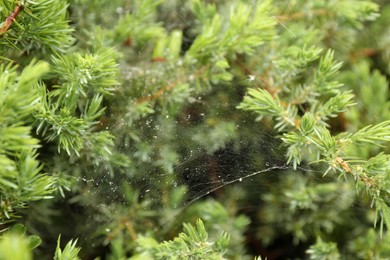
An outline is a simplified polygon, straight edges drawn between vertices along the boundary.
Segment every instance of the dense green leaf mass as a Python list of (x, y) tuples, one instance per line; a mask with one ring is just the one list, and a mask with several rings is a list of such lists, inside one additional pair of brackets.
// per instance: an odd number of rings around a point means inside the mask
[(390, 74), (390, 5), (388, 1), (324, 0), (280, 1), (238, 0), (0, 0), (0, 259), (148, 259), (287, 259), (390, 259), (390, 158), (389, 154), (390, 124), (389, 78)]

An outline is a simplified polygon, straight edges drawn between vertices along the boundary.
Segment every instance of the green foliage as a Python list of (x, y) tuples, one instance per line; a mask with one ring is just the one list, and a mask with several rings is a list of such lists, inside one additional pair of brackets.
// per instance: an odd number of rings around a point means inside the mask
[(191, 205), (186, 212), (186, 218), (195, 221), (194, 216), (198, 216), (204, 220), (204, 224), (208, 232), (210, 239), (214, 240), (218, 239), (222, 231), (229, 234), (229, 246), (224, 255), (228, 259), (250, 259), (246, 254), (245, 248), (242, 245), (245, 240), (244, 234), (250, 223), (250, 219), (246, 216), (241, 214), (239, 215), (233, 205), (223, 205), (216, 201), (210, 199), (205, 201)]
[[(47, 55), (53, 52), (64, 52), (70, 47), (74, 40), (71, 35), (72, 30), (67, 19), (67, 1), (64, 0), (58, 1), (53, 0), (45, 1), (40, 0), (36, 1), (16, 1), (2, 0), (0, 4), (3, 17), (7, 17), (19, 7), (21, 10), (17, 18), (13, 21), (16, 26), (11, 26), (10, 30), (3, 33), (0, 50), (0, 55), (7, 55), (6, 58), (8, 58), (12, 55), (23, 53), (34, 53), (39, 56), (44, 54)], [(18, 53), (10, 54), (10, 49), (14, 49)], [(3, 27), (7, 21), (2, 24)]]
[(52, 86), (57, 89), (51, 91), (48, 95), (44, 89), (40, 92), (44, 101), (42, 108), (36, 116), (39, 121), (37, 132), (43, 134), (48, 141), (58, 140), (58, 150), (65, 150), (69, 155), (73, 152), (79, 155), (80, 150), (85, 147), (86, 139), (93, 146), (106, 146), (99, 149), (101, 154), (110, 153), (110, 146), (112, 146), (112, 136), (107, 132), (101, 132), (97, 134), (93, 132), (93, 127), (97, 124), (96, 120), (103, 115), (105, 109), (101, 107), (103, 99), (103, 95), (109, 95), (117, 83), (115, 78), (118, 73), (113, 51), (109, 49), (105, 49), (98, 52), (94, 55), (87, 54), (83, 56), (79, 53), (75, 53), (65, 56), (53, 57), (52, 62), (52, 76), (59, 81), (59, 85)]
[[(384, 121), (375, 125), (366, 126), (353, 133), (346, 132), (333, 135), (328, 128), (327, 120), (346, 110), (350, 106), (354, 105), (350, 91), (341, 91), (342, 84), (332, 80), (342, 65), (333, 60), (334, 53), (330, 51), (321, 57), (314, 71), (312, 79), (305, 77), (303, 84), (301, 78), (298, 86), (294, 85), (294, 79), (311, 68), (310, 63), (319, 59), (319, 51), (304, 47), (289, 53), (296, 61), (287, 60), (278, 64), (282, 70), (289, 66), (301, 68), (296, 73), (292, 73), (291, 80), (282, 79), (289, 84), (285, 89), (279, 90), (274, 96), (266, 89), (250, 89), (248, 94), (238, 108), (250, 111), (254, 111), (261, 116), (270, 116), (276, 120), (275, 128), (283, 135), (282, 139), (287, 149), (287, 162), (293, 164), (294, 170), (301, 163), (303, 154), (312, 161), (326, 162), (329, 166), (324, 175), (332, 170), (343, 174), (350, 174), (356, 181), (357, 188), (362, 188), (371, 195), (373, 200), (377, 206), (377, 214), (383, 214), (381, 221), (390, 226), (388, 215), (388, 207), (377, 194), (388, 194), (382, 181), (383, 175), (379, 174), (371, 168), (367, 168), (368, 158), (358, 156), (353, 163), (343, 159), (350, 157), (348, 150), (350, 145), (367, 145), (382, 146), (382, 142), (388, 142), (390, 134), (389, 121)], [(368, 159), (377, 162), (377, 167), (387, 172), (388, 162), (382, 159), (383, 155), (381, 153)]]
[(25, 207), (27, 202), (50, 198), (53, 191), (54, 178), (42, 173), (42, 167), (37, 159), (36, 149), (39, 147), (38, 140), (31, 135), (31, 126), (27, 126), (31, 121), (31, 116), (37, 109), (41, 100), (38, 93), (39, 86), (38, 81), (41, 77), (48, 69), (47, 64), (42, 62), (31, 62), (20, 74), (16, 71), (17, 67), (9, 65), (8, 66), (0, 65), (1, 72), (0, 79), (0, 91), (2, 95), (0, 99), (1, 108), (0, 125), (0, 202), (0, 223), (2, 224), (11, 220), (16, 216), (15, 210)]
[[(369, 124), (373, 124), (377, 122), (388, 120), (390, 119), (389, 108), (390, 104), (388, 100), (389, 93), (388, 86), (388, 82), (385, 76), (381, 74), (379, 70), (370, 71), (370, 64), (366, 61), (362, 61), (357, 64), (354, 64), (350, 71), (343, 72), (340, 78), (344, 81), (349, 83), (355, 94), (359, 102), (356, 106), (352, 107), (346, 112), (346, 116), (351, 123), (351, 127), (353, 127), (355, 131), (363, 127), (362, 123), (366, 122)], [(370, 101), (375, 100), (375, 103)]]
[(11, 259), (20, 260), (28, 260), (33, 259), (32, 256), (32, 252), (29, 250), (28, 243), (27, 239), (25, 237), (13, 234), (6, 234), (8, 235), (3, 235), (0, 241), (0, 247), (1, 251), (0, 255), (0, 259), (5, 260)]
[(306, 251), (309, 255), (309, 259), (315, 260), (320, 259), (324, 260), (329, 259), (340, 259), (340, 257), (339, 253), (337, 249), (337, 245), (334, 243), (328, 243), (324, 242), (320, 239), (317, 239), (319, 240)]
[(165, 241), (159, 244), (158, 242), (151, 238), (142, 237), (138, 239), (138, 246), (137, 251), (139, 251), (141, 255), (133, 257), (132, 259), (187, 259), (224, 259), (223, 255), (229, 244), (229, 235), (222, 233), (219, 238), (214, 241), (209, 241), (207, 232), (202, 221), (199, 219), (196, 223), (195, 227), (189, 224), (184, 224), (184, 232), (179, 234), (173, 241)]
[[(312, 178), (306, 178), (302, 176), (290, 176), (284, 178), (280, 185), (273, 188), (270, 193), (265, 194), (263, 198), (266, 203), (263, 214), (263, 221), (266, 225), (260, 229), (258, 234), (265, 243), (269, 243), (282, 232), (286, 232), (293, 235), (293, 242), (297, 244), (302, 241), (306, 241), (317, 236), (324, 237), (328, 236), (343, 226), (353, 225), (348, 211), (354, 202), (355, 197), (355, 193), (348, 184), (335, 182), (318, 183)], [(332, 205), (330, 208), (326, 205)]]
[(77, 240), (74, 241), (70, 240), (66, 245), (64, 249), (62, 250), (60, 246), (60, 235), (58, 238), (57, 245), (54, 257), (54, 260), (78, 260), (80, 259), (78, 256), (80, 249), (81, 248), (76, 247)]
[[(33, 259), (32, 250), (42, 244), (34, 253), (38, 260), (50, 257), (56, 240), (55, 259), (249, 259), (255, 255), (270, 256), (277, 254), (282, 258), (335, 259), (389, 259), (390, 193), (389, 161), (390, 113), (389, 106), (390, 8), (387, 1), (323, 0), (282, 1), (126, 0), (58, 0), (0, 0), (0, 228), (0, 259)], [(80, 237), (81, 250), (72, 239), (61, 249), (59, 233), (66, 237)], [(279, 241), (290, 241), (282, 249)]]
[(8, 260), (9, 259), (21, 260), (26, 259), (32, 259), (32, 249), (38, 247), (41, 243), (41, 239), (35, 235), (25, 236), (26, 230), (24, 226), (20, 224), (16, 224), (9, 229), (5, 232), (4, 236), (1, 237), (0, 242), (0, 259)]
[(365, 234), (360, 236), (355, 239), (350, 243), (349, 248), (351, 252), (356, 252), (356, 259), (365, 259), (369, 258), (380, 259), (386, 259), (390, 252), (389, 241), (389, 237), (388, 233), (383, 237), (379, 237), (377, 233), (372, 229), (368, 229)]

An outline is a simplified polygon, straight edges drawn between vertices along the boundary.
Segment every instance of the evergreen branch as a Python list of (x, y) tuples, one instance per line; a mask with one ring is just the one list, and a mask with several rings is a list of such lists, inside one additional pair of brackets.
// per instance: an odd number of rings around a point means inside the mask
[(31, 150), (27, 152), (23, 152), (19, 155), (16, 155), (16, 160), (11, 160), (5, 156), (0, 156), (0, 224), (8, 221), (12, 221), (18, 215), (15, 210), (26, 207), (27, 202), (52, 198), (51, 194), (53, 193), (55, 180), (54, 178), (41, 173), (42, 168), (36, 158), (36, 154), (34, 150)]
[[(333, 170), (337, 169), (341, 172), (344, 172), (348, 174), (353, 177), (358, 184), (359, 184), (358, 180), (359, 181), (366, 187), (371, 194), (375, 194), (375, 192), (378, 188), (378, 180), (377, 180), (373, 177), (368, 176), (365, 172), (366, 168), (364, 165), (352, 165), (347, 161), (343, 160), (342, 158), (337, 156), (329, 161), (330, 166), (326, 172), (323, 174), (326, 175), (330, 169), (334, 169)], [(375, 195), (373, 196), (375, 199)]]
[(267, 90), (261, 89), (249, 89), (247, 94), (244, 98), (243, 102), (236, 108), (241, 109), (248, 111), (253, 111), (257, 113), (261, 116), (271, 116), (276, 118), (277, 123), (274, 127), (281, 131), (288, 127), (292, 127), (295, 128), (299, 126), (300, 122), (297, 118), (297, 110), (295, 106), (289, 106), (289, 105), (285, 108), (282, 103), (277, 96), (273, 97)]
[(375, 216), (375, 223), (377, 222), (378, 218), (379, 215), (380, 217), (380, 235), (382, 238), (383, 234), (383, 227), (385, 224), (388, 228), (390, 225), (390, 208), (387, 202), (382, 199), (383, 198), (379, 198), (375, 200), (376, 213)]
[[(43, 53), (58, 52), (63, 52), (72, 44), (73, 40), (71, 33), (73, 31), (70, 27), (66, 19), (67, 9), (67, 4), (65, 0), (47, 0), (45, 1), (14, 1), (20, 3), (15, 8), (13, 13), (9, 16), (1, 29), (1, 44), (8, 48), (15, 49), (19, 49), (24, 52), (29, 53), (35, 50), (39, 50)], [(11, 24), (18, 25), (13, 30), (9, 31), (8, 29)], [(24, 9), (26, 15), (19, 15), (22, 9)], [(5, 35), (5, 31), (10, 32)], [(16, 20), (16, 16), (19, 18)]]
[(57, 246), (55, 251), (54, 260), (78, 260), (80, 259), (78, 255), (80, 251), (80, 248), (76, 246), (77, 242), (77, 239), (73, 241), (74, 240), (71, 240), (68, 242), (63, 250), (61, 249), (60, 244), (61, 234), (58, 238), (57, 242)]
[(108, 48), (102, 48), (91, 54), (74, 53), (66, 55), (58, 55), (52, 58), (52, 76), (58, 77), (62, 85), (52, 92), (52, 94), (65, 103), (78, 103), (78, 98), (85, 98), (92, 93), (101, 93), (107, 95), (111, 93), (118, 84), (117, 77), (119, 72), (116, 60), (117, 56), (115, 50)]
[[(66, 211), (69, 201), (76, 207), (92, 207), (95, 217), (77, 214), (76, 226), (63, 236), (85, 236), (87, 229), (79, 217), (93, 221), (92, 226), (100, 226), (96, 234), (107, 234), (105, 255), (87, 246), (83, 254), (84, 258), (130, 259), (246, 259), (246, 237), (251, 239), (257, 229), (264, 249), (286, 234), (295, 243), (318, 240), (305, 252), (314, 259), (339, 257), (337, 246), (347, 259), (387, 258), (390, 235), (382, 231), (390, 225), (389, 156), (381, 146), (390, 139), (388, 83), (380, 72), (387, 69), (387, 28), (389, 13), (384, 13), (376, 31), (366, 22), (375, 19), (378, 6), (374, 1), (337, 0), (293, 1), (252, 0), (246, 1), (192, 0), (182, 6), (183, 0), (113, 0), (109, 6), (105, 0), (0, 0), (0, 11), (4, 20), (0, 25), (0, 58), (15, 61), (21, 68), (0, 63), (0, 225), (12, 222), (29, 202), (50, 197), (54, 189), (58, 188), (62, 196), (74, 196), (69, 200), (57, 200), (54, 205)], [(285, 146), (287, 162), (293, 165), (292, 174), (278, 174), (276, 178), (246, 171), (280, 158), (271, 136), (270, 122), (265, 119), (260, 127), (250, 122), (243, 111), (230, 111), (245, 91), (249, 92), (237, 108), (254, 112), (259, 118), (267, 116), (275, 122), (273, 126)], [(249, 203), (250, 190), (227, 186), (233, 182), (239, 182), (249, 176), (271, 184), (260, 200), (267, 203), (255, 205), (261, 221), (254, 221), (244, 234), (250, 219), (238, 213), (242, 205), (233, 201)], [(5, 232), (0, 235), (0, 259), (32, 259), (31, 249), (39, 243), (37, 237), (12, 236)], [(49, 214), (49, 203), (43, 201), (26, 212), (31, 231), (41, 232), (34, 219), (39, 215), (39, 224), (52, 222), (56, 227), (52, 232), (43, 231), (46, 245), (56, 239), (62, 216)], [(197, 217), (209, 220), (209, 231), (200, 221), (194, 226), (184, 224), (184, 231), (171, 241), (157, 242), (172, 237), (173, 225), (160, 226), (186, 202), (185, 193), (195, 197), (191, 209), (180, 209), (183, 219)], [(73, 239), (62, 251), (58, 237), (55, 259), (79, 259), (79, 249)], [(227, 189), (213, 196), (229, 207), (229, 212), (223, 207), (198, 198), (213, 192), (216, 184)], [(380, 229), (368, 231), (365, 219), (373, 218), (368, 199), (372, 199)], [(337, 181), (332, 175), (320, 180), (313, 173), (325, 171), (347, 178), (350, 182)], [(359, 207), (368, 209), (356, 211), (356, 186), (357, 192), (364, 191)], [(203, 156), (207, 156), (209, 175), (195, 163), (204, 162)], [(51, 67), (44, 63), (28, 63), (33, 58), (50, 61)], [(376, 55), (370, 66), (360, 58)], [(376, 233), (385, 233), (389, 239), (378, 241)], [(300, 243), (297, 248), (303, 256), (307, 243)], [(340, 71), (345, 87), (334, 79)], [(44, 247), (35, 257), (48, 257)], [(233, 159), (232, 150), (239, 152), (237, 162)], [(337, 126), (341, 116), (345, 119), (341, 128)], [(351, 218), (356, 212), (364, 221)], [(337, 244), (320, 239), (338, 239)], [(335, 49), (322, 54), (323, 47)], [(277, 21), (285, 28), (276, 30)], [(347, 63), (344, 67), (334, 57)], [(32, 128), (41, 135), (31, 135)], [(50, 74), (40, 81), (50, 68)], [(56, 153), (56, 148), (67, 153)], [(280, 21), (289, 21), (285, 27)], [(62, 188), (72, 191), (64, 194)], [(17, 14), (15, 5), (21, 6)], [(370, 48), (355, 51), (363, 46)]]
[(16, 19), (21, 11), (23, 10), (23, 6), (21, 5), (17, 5), (11, 14), (11, 15), (6, 18), (6, 20), (3, 25), (0, 29), (0, 35), (1, 35), (5, 34), (8, 29)]
[(343, 135), (342, 133), (339, 137), (339, 138), (348, 140), (353, 143), (359, 144), (363, 143), (376, 145), (377, 146), (381, 146), (381, 144), (377, 141), (382, 141), (386, 142), (390, 141), (390, 120), (382, 122), (376, 125), (370, 125), (365, 127), (361, 129), (355, 133)]
[(244, 97), (244, 100), (237, 108), (250, 111), (255, 111), (261, 115), (265, 115), (272, 116), (282, 115), (285, 111), (278, 98), (276, 96), (275, 98), (267, 91), (263, 89), (248, 89), (248, 95)]
[(184, 224), (184, 232), (179, 234), (173, 241), (165, 241), (159, 244), (152, 238), (142, 237), (138, 239), (139, 250), (142, 255), (152, 257), (155, 259), (165, 259), (169, 258), (176, 259), (213, 259), (211, 260), (223, 259), (223, 256), (226, 252), (227, 247), (229, 243), (230, 237), (227, 233), (222, 233), (214, 242), (208, 241), (208, 234), (202, 221), (198, 219), (195, 227), (189, 224)]
[(331, 98), (327, 101), (323, 105), (319, 107), (316, 113), (316, 116), (320, 117), (323, 121), (325, 121), (329, 118), (331, 118), (335, 117), (340, 113), (346, 111), (347, 108), (356, 104), (353, 100), (354, 96), (349, 92), (342, 92)]
[(309, 259), (313, 260), (326, 259), (340, 259), (340, 254), (338, 251), (337, 244), (333, 242), (325, 242), (320, 239), (322, 238), (318, 238), (315, 245), (310, 246), (310, 247), (306, 252), (310, 257)]

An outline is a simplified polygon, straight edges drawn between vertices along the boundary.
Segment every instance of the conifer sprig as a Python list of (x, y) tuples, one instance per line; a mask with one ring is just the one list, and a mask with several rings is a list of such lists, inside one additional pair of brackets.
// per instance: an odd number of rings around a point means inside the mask
[[(79, 253), (88, 258), (124, 259), (132, 255), (134, 259), (182, 259), (187, 258), (246, 259), (247, 237), (270, 250), (285, 235), (295, 243), (317, 241), (305, 251), (313, 259), (332, 258), (388, 258), (389, 247), (387, 230), (390, 225), (388, 144), (390, 133), (387, 72), (389, 47), (388, 32), (390, 9), (385, 7), (379, 20), (371, 24), (378, 16), (379, 4), (369, 1), (346, 0), (342, 1), (309, 0), (295, 1), (111, 0), (0, 0), (0, 229), (10, 229), (0, 235), (0, 258), (31, 259), (31, 250), (41, 243), (37, 235), (26, 236), (26, 232), (40, 233), (46, 245), (57, 243), (54, 259), (80, 259)], [(84, 246), (83, 253), (73, 240), (61, 248), (59, 233), (66, 237), (90, 238), (97, 247)], [(259, 174), (259, 169), (276, 162), (283, 163), (283, 159), (293, 167), (281, 167), (286, 174)], [(202, 217), (195, 225), (185, 224), (184, 231), (175, 237), (176, 225), (194, 220)], [(222, 186), (214, 196), (215, 200), (198, 198), (214, 190)], [(53, 255), (43, 247), (36, 253), (43, 259)], [(13, 224), (21, 216), (28, 229)], [(379, 223), (379, 228), (373, 230), (366, 222)], [(249, 119), (252, 111), (261, 124)], [(189, 200), (195, 203), (184, 209), (180, 208)], [(253, 180), (252, 185), (245, 185), (242, 179)], [(276, 146), (283, 145), (280, 158)], [(51, 230), (42, 229), (42, 223)]]

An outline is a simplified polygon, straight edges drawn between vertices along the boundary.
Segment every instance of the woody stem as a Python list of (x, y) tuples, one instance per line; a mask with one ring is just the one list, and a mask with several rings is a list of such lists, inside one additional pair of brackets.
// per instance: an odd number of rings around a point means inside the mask
[(12, 15), (8, 16), (5, 22), (1, 28), (0, 29), (0, 34), (4, 34), (12, 24), (15, 20), (19, 14), (20, 12), (23, 8), (23, 6), (19, 5), (17, 5), (14, 10), (11, 14)]

